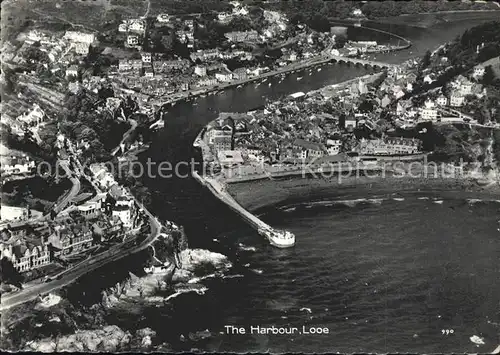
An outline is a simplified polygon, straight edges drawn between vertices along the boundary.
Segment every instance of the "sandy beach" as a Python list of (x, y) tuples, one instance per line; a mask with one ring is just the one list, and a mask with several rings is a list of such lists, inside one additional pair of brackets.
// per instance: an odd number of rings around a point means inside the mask
[(500, 199), (500, 185), (482, 186), (471, 180), (454, 178), (414, 178), (378, 177), (362, 177), (351, 177), (340, 182), (336, 178), (328, 179), (302, 178), (298, 177), (278, 180), (262, 180), (229, 184), (228, 190), (240, 204), (250, 211), (255, 211), (261, 208), (276, 205), (281, 205), (309, 201), (316, 201), (328, 199), (341, 199), (367, 197), (396, 194), (435, 194), (439, 197), (481, 199)]

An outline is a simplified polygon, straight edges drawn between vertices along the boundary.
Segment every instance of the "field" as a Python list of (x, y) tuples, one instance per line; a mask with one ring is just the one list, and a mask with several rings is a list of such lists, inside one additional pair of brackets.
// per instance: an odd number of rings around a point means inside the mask
[(51, 29), (55, 26), (59, 26), (63, 24), (70, 28), (93, 31), (101, 31), (111, 24), (114, 26), (115, 22), (124, 19), (142, 16), (146, 13), (147, 7), (147, 0), (78, 0), (73, 1), (65, 0), (56, 1), (50, 0), (11, 0), (2, 2), (2, 39), (9, 38), (22, 30), (28, 26), (33, 26), (37, 28), (46, 28)]
[(425, 28), (431, 27), (441, 23), (485, 19), (492, 19), (492, 14), (497, 13), (500, 17), (500, 11), (460, 11), (456, 12), (443, 12), (431, 14), (416, 14), (382, 18), (377, 18), (376, 21), (381, 23), (396, 24)]

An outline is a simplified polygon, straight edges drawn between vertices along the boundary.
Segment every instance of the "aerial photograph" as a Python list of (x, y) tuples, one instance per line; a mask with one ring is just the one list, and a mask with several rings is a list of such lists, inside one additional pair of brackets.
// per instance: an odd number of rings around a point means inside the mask
[(250, 353), (353, 353), (500, 354), (500, 1), (195, 0), (5, 0), (1, 2), (1, 69), (0, 350), (9, 352)]

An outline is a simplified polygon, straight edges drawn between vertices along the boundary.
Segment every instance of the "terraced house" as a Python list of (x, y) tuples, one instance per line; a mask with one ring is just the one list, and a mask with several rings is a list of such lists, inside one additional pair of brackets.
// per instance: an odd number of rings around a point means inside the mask
[(363, 139), (360, 142), (358, 148), (358, 153), (366, 155), (403, 155), (418, 154), (420, 151), (420, 146), (421, 142), (417, 139), (412, 139), (396, 137), (394, 138), (388, 138), (371, 140)]
[(89, 223), (81, 223), (83, 224), (57, 226), (54, 233), (48, 238), (49, 243), (56, 249), (58, 254), (65, 256), (81, 252), (90, 248), (93, 243), (93, 235)]
[(16, 245), (3, 243), (0, 246), (2, 260), (5, 257), (11, 261), (16, 270), (22, 273), (47, 265), (51, 263), (51, 255), (47, 244), (41, 244), (37, 245), (24, 242)]

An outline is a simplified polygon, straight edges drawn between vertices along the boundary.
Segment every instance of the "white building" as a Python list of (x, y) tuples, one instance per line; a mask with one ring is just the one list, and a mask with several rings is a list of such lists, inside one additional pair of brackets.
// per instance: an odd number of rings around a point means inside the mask
[(218, 16), (218, 21), (222, 23), (227, 23), (231, 21), (232, 16), (231, 14), (224, 12), (220, 12), (222, 13), (218, 13), (217, 18)]
[(87, 55), (89, 52), (90, 46), (91, 45), (85, 42), (77, 42), (79, 43), (75, 43), (74, 47), (76, 53), (82, 55)]
[(432, 108), (423, 108), (421, 111), (421, 119), (425, 121), (433, 121), (433, 122), (437, 121), (438, 113), (436, 109)]
[(139, 42), (139, 37), (136, 35), (128, 35), (127, 38), (127, 44), (133, 46), (133, 45), (137, 45)]
[(429, 84), (433, 82), (434, 81), (432, 77), (430, 75), (426, 75), (423, 80), (424, 83)]
[(94, 34), (90, 34), (76, 31), (66, 31), (64, 38), (73, 42), (80, 42), (90, 44), (94, 42), (95, 38)]
[(129, 24), (129, 30), (132, 31), (142, 33), (145, 31), (146, 24), (144, 20), (137, 19), (135, 20), (131, 20)]
[(216, 73), (215, 76), (218, 81), (223, 82), (230, 82), (232, 80), (233, 76), (233, 74), (231, 73)]
[(435, 104), (431, 99), (427, 99), (424, 103), (425, 108), (430, 109), (435, 107)]
[(464, 105), (465, 100), (464, 96), (457, 92), (456, 93), (452, 93), (452, 94), (450, 97), (450, 106), (455, 107), (459, 107)]
[(168, 14), (164, 13), (160, 14), (156, 18), (158, 22), (162, 23), (166, 23), (170, 22), (170, 16)]
[(141, 52), (141, 57), (143, 62), (147, 63), (151, 63), (152, 59), (152, 57), (151, 53), (147, 52)]
[(126, 206), (116, 206), (112, 211), (112, 217), (118, 217), (122, 222), (124, 227), (129, 228), (132, 226), (132, 217), (130, 208)]
[(66, 77), (73, 76), (78, 76), (78, 67), (76, 65), (72, 65), (66, 69)]
[(348, 118), (345, 119), (344, 128), (346, 128), (346, 129), (350, 127), (355, 128), (357, 127), (357, 123), (356, 119)]
[(201, 77), (203, 77), (207, 75), (207, 68), (204, 66), (196, 66), (194, 72), (197, 75)]
[(354, 9), (352, 13), (354, 17), (355, 16), (363, 16), (362, 10), (360, 9)]
[(121, 32), (126, 32), (128, 31), (128, 27), (127, 23), (121, 23), (118, 27), (118, 31)]
[(485, 71), (485, 67), (481, 66), (483, 65), (479, 65), (475, 67), (474, 68), (473, 73), (473, 77), (477, 79), (481, 78), (484, 75)]
[(341, 151), (341, 149), (342, 143), (340, 139), (328, 139), (326, 143), (327, 151), (328, 155), (336, 155), (340, 153)]
[(26, 220), (28, 217), (28, 212), (26, 208), (3, 205), (3, 203), (0, 208), (0, 220), (3, 221), (17, 221)]

